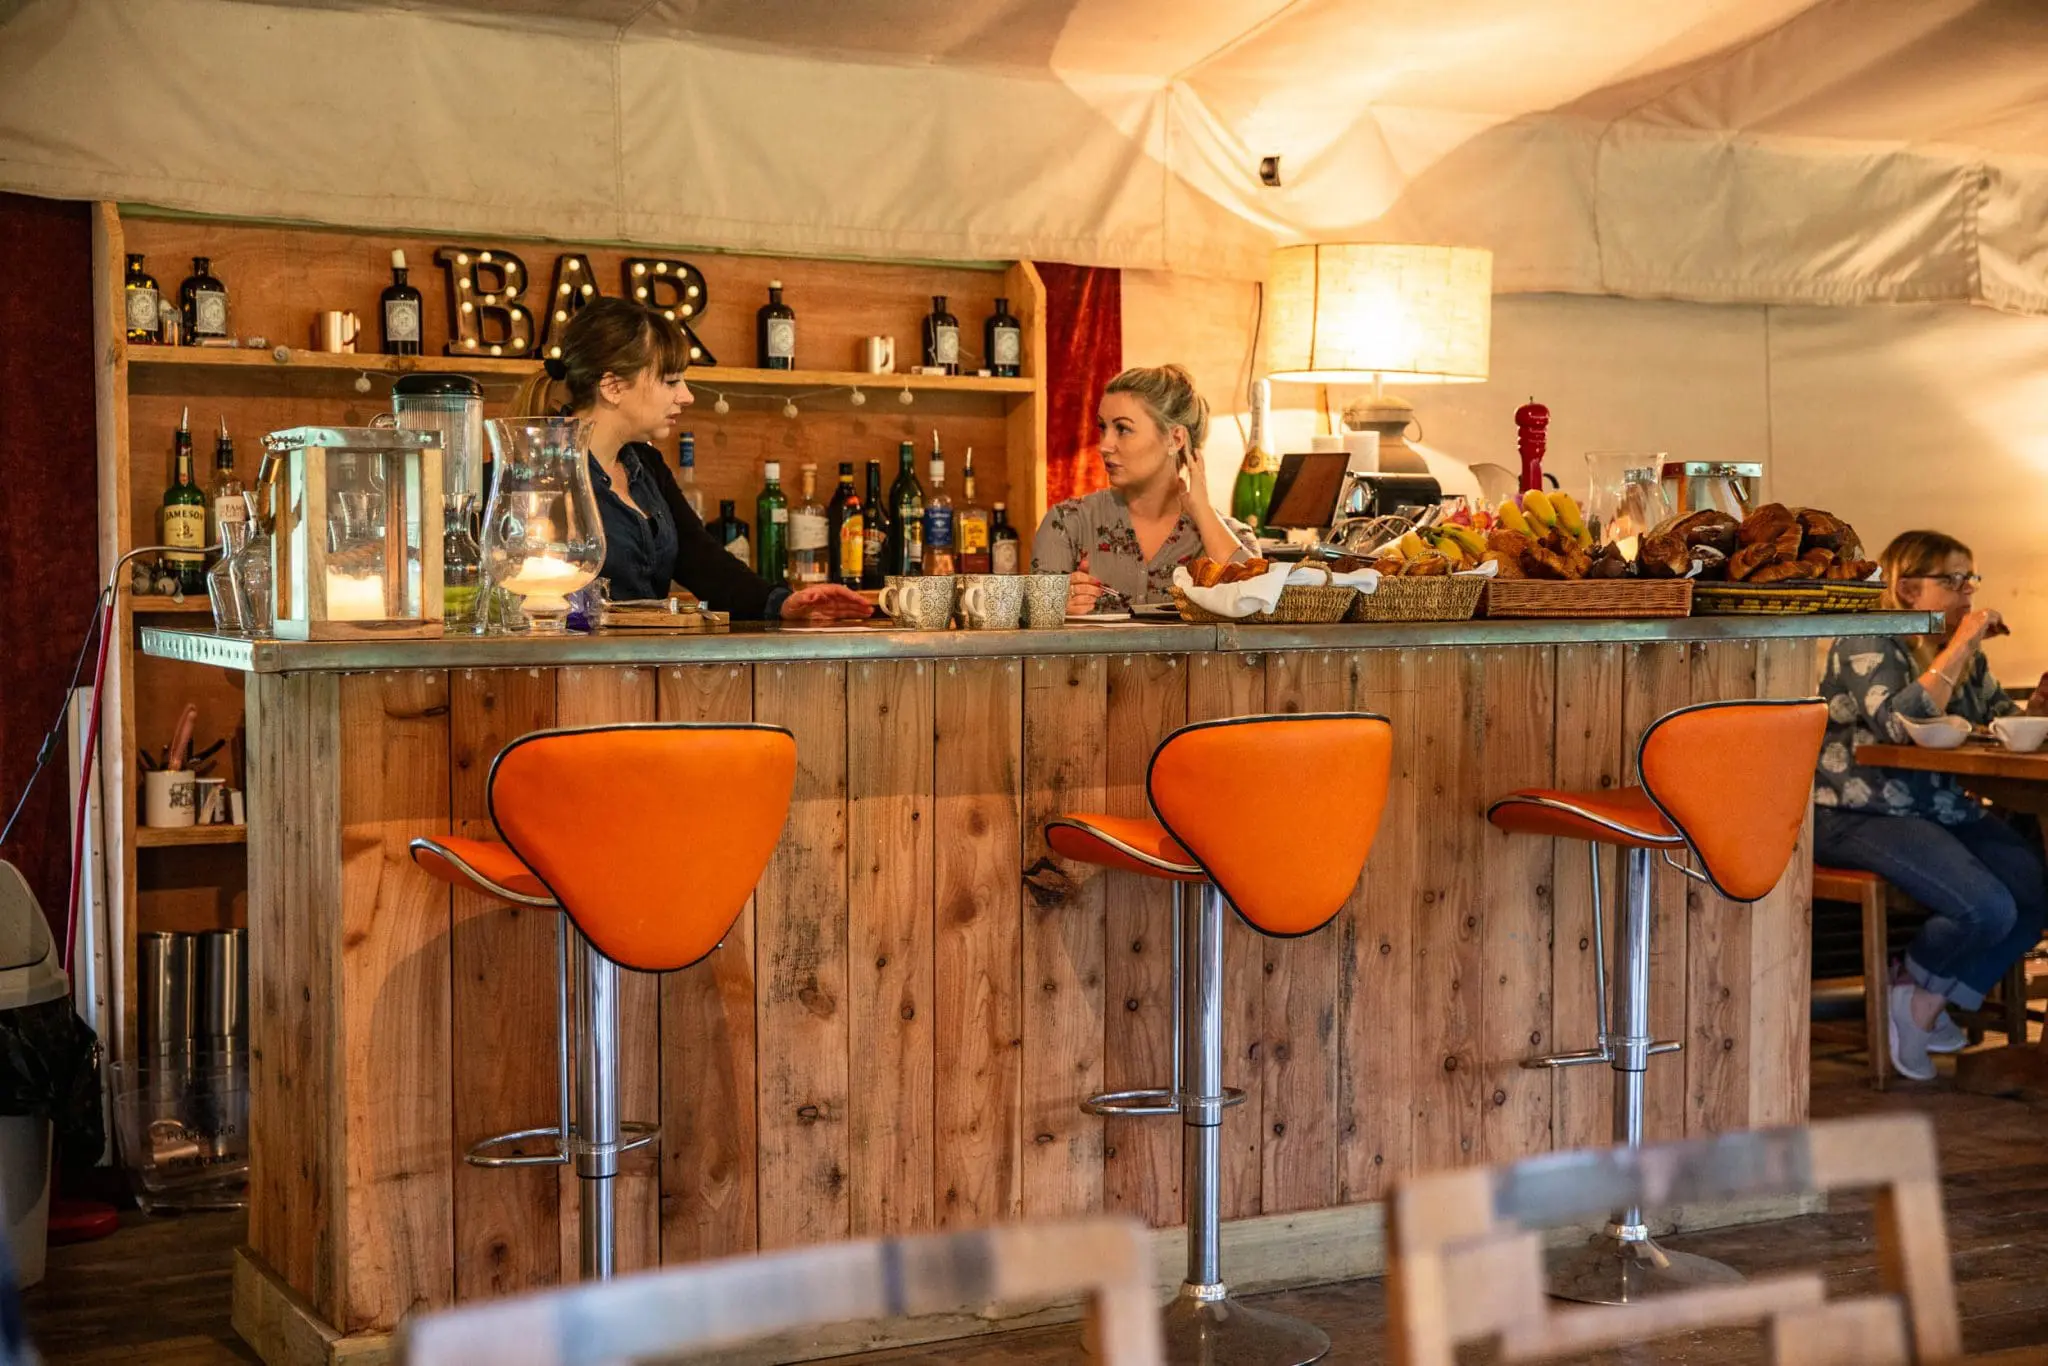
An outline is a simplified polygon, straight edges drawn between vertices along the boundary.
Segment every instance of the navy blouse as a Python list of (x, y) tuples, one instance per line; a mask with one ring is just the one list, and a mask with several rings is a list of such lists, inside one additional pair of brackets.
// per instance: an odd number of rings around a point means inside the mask
[(602, 573), (609, 581), (609, 597), (615, 601), (666, 598), (678, 547), (677, 529), (663, 498), (636, 451), (629, 445), (620, 451), (620, 462), (627, 475), (627, 489), (639, 512), (621, 498), (595, 455), (587, 456), (591, 480), (606, 538), (606, 556)]

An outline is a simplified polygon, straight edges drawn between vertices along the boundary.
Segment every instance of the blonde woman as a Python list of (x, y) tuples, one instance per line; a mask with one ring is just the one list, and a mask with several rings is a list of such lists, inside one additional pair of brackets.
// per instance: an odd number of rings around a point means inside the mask
[(1248, 556), (1249, 530), (1217, 513), (1210, 501), (1202, 451), (1208, 428), (1208, 407), (1180, 365), (1126, 369), (1109, 383), (1098, 407), (1099, 452), (1110, 487), (1057, 505), (1047, 512), (1034, 536), (1032, 559), (1035, 572), (1070, 575), (1069, 613), (1089, 614), (1109, 592), (1129, 603), (1169, 600), (1173, 569), (1200, 556), (1223, 562)]
[[(1980, 646), (2005, 629), (1997, 613), (1973, 606), (1977, 576), (1969, 548), (1943, 532), (1909, 531), (1894, 539), (1880, 556), (1890, 606), (1943, 613), (1943, 634), (1914, 641), (1872, 637), (1843, 639), (1831, 650), (1820, 691), (1829, 703), (1829, 723), (1814, 787), (1816, 862), (1875, 871), (1925, 905), (1932, 913), (1904, 955), (1904, 979), (1890, 986), (1890, 1042), (1894, 1067), (1916, 1081), (1936, 1076), (1930, 1053), (1960, 1051), (1966, 1038), (1945, 1010), (1949, 1003), (1973, 1010), (2010, 966), (2037, 944), (2048, 916), (2048, 879), (2039, 850), (1945, 775), (1868, 767), (1855, 759), (1858, 743), (1909, 741), (1901, 720), (1957, 714), (1977, 725), (2021, 709), (1992, 679)], [(2026, 705), (2032, 714), (2048, 714), (2048, 676), (2044, 676)]]

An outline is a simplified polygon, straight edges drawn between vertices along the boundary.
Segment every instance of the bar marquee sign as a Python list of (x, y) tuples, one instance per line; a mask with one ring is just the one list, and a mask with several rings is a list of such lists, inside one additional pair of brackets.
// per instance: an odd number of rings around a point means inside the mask
[[(601, 294), (591, 260), (582, 253), (565, 253), (556, 257), (551, 284), (544, 298), (534, 295), (531, 274), (519, 254), (499, 246), (456, 245), (439, 247), (434, 255), (445, 277), (450, 339), (446, 354), (516, 358), (561, 356), (561, 335), (576, 312)], [(675, 257), (630, 257), (621, 262), (622, 293), (654, 307), (683, 328), (693, 367), (718, 364), (691, 325), (710, 305), (708, 282), (693, 264)]]

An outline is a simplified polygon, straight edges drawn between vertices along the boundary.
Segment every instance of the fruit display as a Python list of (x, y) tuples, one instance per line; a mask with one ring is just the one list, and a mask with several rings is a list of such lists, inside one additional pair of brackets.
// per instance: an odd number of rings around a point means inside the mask
[(1703, 510), (1673, 516), (1655, 527), (1643, 543), (1659, 538), (1680, 540), (1690, 558), (1702, 562), (1701, 580), (1767, 584), (1798, 582), (1866, 580), (1879, 567), (1865, 557), (1854, 527), (1825, 511), (1773, 503), (1757, 508), (1741, 521), (1721, 511)]

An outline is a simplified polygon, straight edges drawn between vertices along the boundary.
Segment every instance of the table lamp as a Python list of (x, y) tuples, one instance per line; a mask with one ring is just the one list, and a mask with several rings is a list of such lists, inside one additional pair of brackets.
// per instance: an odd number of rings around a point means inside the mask
[(1486, 249), (1413, 245), (1352, 243), (1290, 246), (1273, 253), (1266, 290), (1269, 377), (1276, 381), (1373, 385), (1373, 395), (1345, 408), (1346, 428), (1380, 433), (1380, 470), (1392, 473), (1426, 473), (1425, 462), (1405, 442), (1405, 430), (1415, 414), (1408, 400), (1384, 391), (1383, 378), (1398, 377), (1413, 383), (1479, 382), (1489, 376), (1492, 256)]

